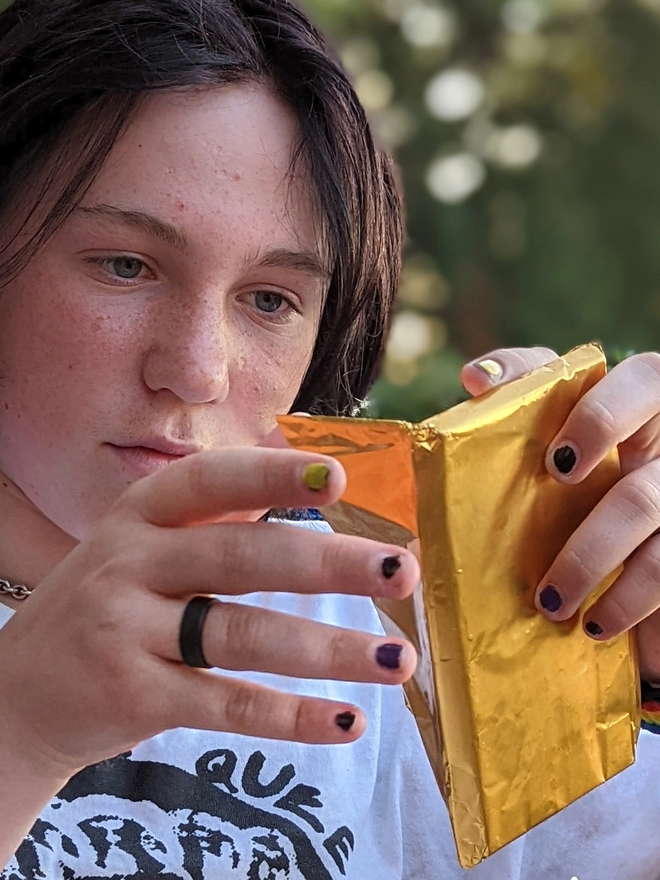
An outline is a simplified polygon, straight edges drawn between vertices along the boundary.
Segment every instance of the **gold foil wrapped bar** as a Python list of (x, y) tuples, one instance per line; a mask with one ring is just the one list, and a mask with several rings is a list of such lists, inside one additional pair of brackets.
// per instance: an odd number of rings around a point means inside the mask
[[(564, 624), (550, 624), (533, 609), (533, 592), (563, 544), (620, 476), (616, 451), (579, 485), (561, 485), (545, 471), (545, 452), (578, 399), (606, 373), (605, 359), (598, 345), (581, 347), (537, 371), (419, 424), (361, 419), (282, 417), (279, 422), (292, 447), (332, 455), (342, 462), (349, 480), (342, 502), (323, 511), (336, 530), (416, 546), (418, 537), (423, 586), (408, 601), (378, 603), (387, 631), (404, 634), (415, 644), (420, 658), (417, 673), (405, 689), (433, 769), (448, 806), (461, 866), (472, 866), (631, 764), (639, 728), (639, 688), (632, 636), (625, 635), (607, 643), (596, 643), (583, 634), (580, 614)], [(614, 575), (589, 599), (589, 605), (611, 581)]]

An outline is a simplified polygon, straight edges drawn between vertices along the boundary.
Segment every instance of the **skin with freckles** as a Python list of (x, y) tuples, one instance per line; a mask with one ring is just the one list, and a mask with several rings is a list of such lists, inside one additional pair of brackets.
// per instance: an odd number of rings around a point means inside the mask
[[(420, 570), (411, 551), (379, 542), (245, 520), (270, 507), (321, 507), (339, 500), (346, 478), (338, 461), (278, 447), (274, 417), (292, 407), (312, 354), (328, 281), (312, 197), (305, 179), (288, 177), (297, 134), (291, 114), (265, 87), (242, 85), (154, 94), (136, 115), (71, 217), (0, 295), (0, 467), (4, 473), (0, 497), (0, 574), (38, 587), (0, 632), (0, 690), (0, 779), (0, 866), (16, 849), (47, 801), (80, 768), (123, 752), (163, 730), (184, 726), (309, 743), (349, 744), (364, 733), (368, 722), (358, 705), (270, 689), (239, 676), (211, 675), (183, 664), (177, 635), (186, 603), (198, 593), (278, 592), (348, 594), (399, 599), (413, 594)], [(620, 529), (619, 550), (640, 563), (622, 586), (620, 626), (633, 625), (660, 606), (652, 580), (653, 531), (660, 523), (639, 489), (659, 484), (655, 452), (660, 381), (648, 383), (656, 362), (647, 358), (618, 367), (574, 413), (557, 443), (574, 442), (579, 452), (574, 472), (556, 479), (580, 480), (610, 445), (619, 444), (629, 464), (615, 496), (604, 501), (573, 540), (578, 551), (607, 544), (608, 529)], [(309, 678), (400, 685), (415, 671), (415, 650), (408, 642), (229, 602), (213, 606), (203, 629), (203, 654), (214, 667)], [(491, 353), (501, 372), (466, 366), (465, 385), (477, 395), (554, 357), (547, 349)], [(580, 579), (565, 552), (550, 573), (566, 603), (555, 619), (580, 604), (598, 570)], [(605, 596), (594, 610), (607, 638), (611, 633)], [(614, 415), (603, 432), (600, 416), (606, 404)]]
[(295, 128), (291, 113), (264, 88), (241, 86), (154, 95), (116, 146), (79, 208), (2, 295), (0, 302), (2, 385), (0, 389), (0, 468), (50, 520), (80, 540), (127, 485), (156, 465), (136, 454), (118, 452), (117, 447), (140, 447), (164, 438), (196, 451), (237, 444), (257, 445), (275, 426), (274, 415), (289, 411), (310, 360), (327, 282), (321, 273), (313, 206), (302, 181), (287, 182)]
[[(2, 291), (0, 354), (0, 575), (36, 589), (0, 630), (0, 684), (0, 868), (17, 848), (48, 800), (81, 768), (129, 750), (159, 732), (182, 726), (309, 743), (350, 744), (365, 733), (365, 712), (350, 702), (281, 691), (242, 678), (208, 674), (183, 663), (178, 635), (187, 602), (199, 593), (241, 596), (252, 591), (406, 597), (420, 580), (415, 556), (394, 545), (254, 520), (271, 508), (307, 508), (334, 503), (345, 489), (345, 475), (337, 461), (288, 449), (277, 431), (275, 416), (291, 409), (312, 356), (329, 281), (313, 192), (299, 167), (289, 174), (299, 134), (290, 111), (263, 85), (242, 84), (158, 93), (142, 104), (72, 215)], [(210, 609), (203, 630), (203, 655), (214, 667), (312, 679), (400, 685), (413, 674), (417, 655), (409, 642), (229, 601)]]

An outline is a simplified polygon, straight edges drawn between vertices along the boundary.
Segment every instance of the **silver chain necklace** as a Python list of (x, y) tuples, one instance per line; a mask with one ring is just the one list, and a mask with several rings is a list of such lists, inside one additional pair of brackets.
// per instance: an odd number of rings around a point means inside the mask
[(13, 585), (8, 581), (6, 579), (0, 578), (0, 595), (6, 595), (18, 600), (25, 600), (34, 590), (22, 584)]

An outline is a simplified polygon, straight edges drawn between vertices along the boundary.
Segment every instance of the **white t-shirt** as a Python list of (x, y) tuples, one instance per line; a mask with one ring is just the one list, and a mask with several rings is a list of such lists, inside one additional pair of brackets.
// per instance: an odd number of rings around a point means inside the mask
[[(468, 872), (458, 866), (447, 813), (430, 770), (412, 715), (405, 706), (401, 689), (353, 683), (305, 681), (253, 673), (245, 677), (293, 692), (303, 692), (356, 703), (365, 710), (369, 724), (366, 735), (352, 745), (313, 746), (184, 729), (169, 731), (142, 743), (130, 753), (88, 768), (74, 777), (45, 810), (1, 876), (1, 880), (68, 880), (106, 878), (144, 880), (424, 880), (660, 880), (660, 737), (641, 733), (637, 764)], [(362, 597), (252, 594), (236, 600), (338, 625), (382, 633), (372, 602)], [(0, 627), (13, 612), (0, 605)], [(325, 524), (305, 523), (307, 527), (325, 529)]]

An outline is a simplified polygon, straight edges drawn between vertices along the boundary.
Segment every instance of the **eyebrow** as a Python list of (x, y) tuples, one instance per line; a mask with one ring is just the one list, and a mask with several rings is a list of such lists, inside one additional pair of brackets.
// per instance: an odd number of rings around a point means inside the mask
[[(89, 206), (78, 206), (76, 211), (89, 215), (101, 217), (114, 223), (131, 226), (149, 234), (182, 252), (186, 252), (191, 249), (187, 238), (173, 225), (153, 215), (141, 211), (125, 209), (102, 203)], [(295, 251), (284, 248), (274, 248), (253, 259), (246, 261), (246, 268), (279, 268), (296, 270), (326, 279), (330, 277), (331, 272), (325, 262), (317, 253), (308, 251)]]
[(77, 211), (90, 215), (99, 216), (117, 224), (129, 225), (153, 236), (181, 251), (186, 251), (190, 249), (188, 240), (171, 224), (152, 215), (140, 211), (123, 209), (118, 207), (106, 204), (98, 204), (90, 206), (78, 206)]
[(306, 251), (294, 251), (284, 248), (276, 248), (268, 251), (248, 264), (255, 268), (277, 268), (290, 269), (303, 272), (326, 279), (330, 277), (331, 272), (326, 264), (317, 253)]

